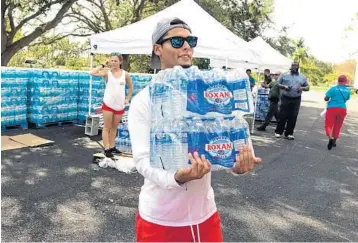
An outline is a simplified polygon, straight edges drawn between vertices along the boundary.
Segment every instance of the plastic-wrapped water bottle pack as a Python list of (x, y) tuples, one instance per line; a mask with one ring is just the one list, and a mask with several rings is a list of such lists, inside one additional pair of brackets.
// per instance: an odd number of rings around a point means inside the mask
[(253, 108), (253, 101), (249, 85), (248, 77), (244, 72), (237, 70), (229, 72), (225, 72), (220, 69), (215, 69), (208, 71), (202, 72), (195, 66), (185, 69), (178, 66), (177, 67), (159, 72), (155, 77), (150, 87), (151, 91), (153, 109), (152, 114), (154, 117), (171, 118), (186, 116), (200, 116), (204, 117), (209, 116), (224, 116), (234, 114), (244, 114), (252, 112)]
[[(78, 118), (80, 123), (84, 123), (88, 114), (89, 108), (89, 102), (90, 80), (90, 76), (88, 72), (79, 72), (79, 91), (78, 114)], [(91, 104), (92, 108), (91, 109), (91, 114), (92, 112), (93, 114), (95, 107), (101, 107), (104, 94), (105, 86), (105, 82), (103, 78), (93, 76), (92, 79), (92, 83)]]
[(1, 122), (2, 126), (24, 125), (25, 128), (27, 123), (26, 117), (27, 111), (27, 86), (29, 81), (30, 75), (30, 71), (26, 70), (12, 68), (8, 68), (2, 67), (1, 70)]
[(41, 125), (53, 122), (72, 121), (77, 120), (78, 87), (78, 74), (74, 72), (61, 71), (55, 70), (38, 70), (32, 70), (28, 88), (28, 112), (27, 116), (29, 122)]
[[(134, 97), (137, 93), (143, 89), (151, 82), (153, 75), (151, 74), (147, 74), (131, 73), (130, 75), (133, 85), (133, 90), (132, 97)], [(126, 86), (126, 95), (128, 91), (128, 86)]]
[(264, 121), (268, 111), (269, 106), (269, 102), (270, 103), (268, 99), (269, 89), (259, 88), (261, 89), (258, 89), (257, 97), (257, 101), (255, 105), (255, 120), (262, 121)]
[(188, 158), (188, 152), (192, 153), (197, 152), (201, 155), (205, 155), (212, 165), (212, 170), (218, 170), (228, 168), (232, 168), (239, 153), (239, 148), (244, 145), (252, 145), (249, 133), (249, 128), (247, 122), (242, 118), (231, 116), (229, 117), (210, 118), (194, 117), (190, 117), (183, 119), (167, 120), (163, 119), (154, 122), (151, 131), (150, 157), (151, 165), (156, 168), (161, 168), (167, 170), (176, 170), (190, 166)]
[(131, 143), (129, 135), (128, 127), (126, 123), (121, 123), (117, 131), (117, 136), (115, 142), (117, 149), (118, 149), (122, 152), (128, 153), (132, 153), (131, 144)]
[(202, 72), (196, 67), (186, 68), (176, 67), (159, 72), (150, 85), (151, 111), (152, 122), (150, 142), (150, 160), (153, 167), (161, 168), (167, 170), (175, 170), (190, 166), (188, 158), (188, 152), (192, 153), (196, 151), (200, 154), (204, 154), (211, 163), (213, 170), (232, 168), (238, 155), (240, 146), (251, 143), (248, 123), (242, 118), (243, 114), (252, 112), (253, 104), (249, 83), (246, 73), (241, 71), (223, 72), (220, 68)]

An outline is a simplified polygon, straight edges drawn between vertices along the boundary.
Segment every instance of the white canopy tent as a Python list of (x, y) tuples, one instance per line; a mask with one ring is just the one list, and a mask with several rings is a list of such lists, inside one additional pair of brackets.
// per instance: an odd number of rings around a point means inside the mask
[[(191, 27), (193, 35), (199, 36), (198, 44), (194, 52), (194, 57), (208, 58), (217, 57), (222, 58), (226, 61), (237, 61), (255, 63), (259, 60), (257, 54), (251, 49), (247, 43), (231, 32), (192, 0), (181, 0), (181, 1), (151, 16), (132, 24), (115, 30), (92, 35), (90, 39), (92, 53), (97, 53), (108, 54), (112, 52), (119, 52), (123, 54), (146, 54), (150, 55), (152, 51), (152, 44), (151, 39), (152, 33), (158, 21), (163, 18), (172, 17), (177, 17), (183, 20)], [(233, 53), (238, 53), (241, 55), (232, 57)]]
[(261, 57), (260, 64), (260, 69), (267, 69), (265, 68), (276, 70), (274, 71), (279, 71), (283, 72), (288, 71), (293, 61), (293, 60), (290, 59), (283, 55), (262, 39), (263, 38), (259, 36), (249, 42), (252, 48), (253, 48), (259, 52)]
[[(283, 55), (273, 48), (267, 43), (259, 36), (254, 39), (248, 43), (251, 49), (255, 50), (258, 55), (260, 59), (259, 64), (251, 63), (243, 63), (237, 60), (231, 61), (231, 59), (228, 63), (228, 67), (239, 68), (252, 68), (250, 69), (256, 68), (261, 71), (267, 68), (273, 71), (279, 71), (284, 72), (289, 70), (289, 68), (293, 61)], [(212, 58), (211, 61), (211, 65), (216, 67), (221, 66), (225, 64), (224, 60), (221, 58)]]

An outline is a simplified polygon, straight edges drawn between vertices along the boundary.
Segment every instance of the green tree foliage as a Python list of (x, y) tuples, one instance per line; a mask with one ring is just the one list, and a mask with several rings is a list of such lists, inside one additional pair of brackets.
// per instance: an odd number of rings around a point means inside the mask
[[(39, 44), (44, 42), (41, 40), (36, 44), (29, 46), (15, 54), (9, 63), (10, 66), (22, 67), (27, 66), (24, 62), (27, 60), (35, 60), (42, 64), (43, 67), (62, 67), (66, 66), (66, 62), (71, 58), (75, 60), (81, 60), (80, 58), (86, 53), (87, 45), (74, 42), (70, 42), (69, 38), (65, 38), (51, 44)], [(89, 67), (88, 58), (87, 59), (85, 67)], [(80, 66), (79, 64), (76, 66)]]
[(303, 38), (299, 38), (299, 39), (294, 41), (294, 46), (295, 50), (293, 54), (292, 55), (293, 60), (299, 63), (300, 64), (306, 64), (304, 63), (308, 62), (309, 56), (309, 50), (307, 46), (305, 45), (304, 40)]
[(249, 41), (253, 39), (258, 36), (261, 36), (264, 30), (270, 27), (273, 23), (269, 15), (273, 12), (273, 4), (271, 0), (222, 0), (221, 3), (229, 20), (229, 26), (226, 26), (232, 31), (246, 41)]
[(290, 38), (288, 36), (288, 27), (286, 26), (284, 26), (279, 32), (277, 37), (274, 38), (272, 37), (265, 38), (265, 41), (270, 44), (273, 48), (277, 50), (283, 55), (287, 57), (291, 57), (295, 51), (295, 46), (294, 41)]
[[(23, 48), (27, 46), (41, 36), (58, 25), (62, 20), (66, 13), (77, 0), (34, 0), (30, 1), (20, 0), (1, 0), (1, 59), (2, 65), (6, 66), (14, 55)], [(22, 33), (21, 38), (15, 38), (18, 33)], [(49, 13), (53, 13), (53, 17), (49, 17)]]
[(70, 57), (70, 58), (65, 60), (65, 65), (66, 69), (75, 70), (88, 70), (89, 68), (89, 64), (88, 57), (78, 57), (80, 58), (74, 57)]
[(300, 69), (302, 73), (306, 76), (310, 84), (316, 86), (322, 83), (324, 83), (324, 78), (325, 74), (323, 73), (321, 69), (320, 69), (310, 60), (311, 61), (306, 61), (304, 65), (301, 65)]

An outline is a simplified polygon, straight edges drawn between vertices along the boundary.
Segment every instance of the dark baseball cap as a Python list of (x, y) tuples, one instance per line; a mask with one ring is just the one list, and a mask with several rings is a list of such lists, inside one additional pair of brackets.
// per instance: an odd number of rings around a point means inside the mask
[[(171, 17), (173, 18), (165, 18), (161, 20), (157, 23), (156, 27), (153, 32), (152, 37), (152, 45), (156, 44), (166, 33), (172, 29), (177, 28), (183, 28), (189, 30), (191, 34), (191, 28), (182, 20), (176, 17)], [(151, 68), (154, 69), (160, 69), (160, 60), (158, 56), (154, 53), (154, 50), (152, 50), (151, 64)]]

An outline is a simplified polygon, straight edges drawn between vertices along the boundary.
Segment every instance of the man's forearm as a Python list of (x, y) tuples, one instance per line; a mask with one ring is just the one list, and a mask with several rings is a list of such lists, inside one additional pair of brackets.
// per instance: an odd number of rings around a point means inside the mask
[(280, 89), (285, 89), (287, 87), (285, 85), (279, 84), (278, 85)]
[(307, 87), (302, 87), (302, 90), (305, 91), (309, 91), (310, 90), (310, 86), (305, 86)]

